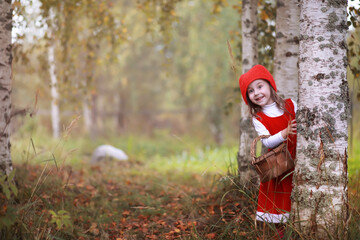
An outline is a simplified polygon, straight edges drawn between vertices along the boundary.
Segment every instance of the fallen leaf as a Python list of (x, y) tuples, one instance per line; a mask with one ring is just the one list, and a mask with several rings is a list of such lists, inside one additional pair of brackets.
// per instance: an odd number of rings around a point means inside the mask
[(216, 233), (210, 233), (206, 235), (206, 238), (213, 239), (215, 239), (216, 235)]

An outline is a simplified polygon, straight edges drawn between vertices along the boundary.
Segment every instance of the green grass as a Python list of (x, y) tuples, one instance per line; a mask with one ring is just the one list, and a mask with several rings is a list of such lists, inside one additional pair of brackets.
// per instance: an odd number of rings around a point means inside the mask
[(129, 157), (130, 161), (139, 162), (154, 170), (165, 173), (174, 170), (185, 173), (202, 173), (200, 174), (215, 173), (226, 174), (228, 167), (235, 164), (235, 159), (237, 151), (237, 142), (230, 147), (219, 147), (208, 145), (204, 145), (202, 140), (187, 136), (178, 136), (172, 135), (166, 132), (159, 132), (153, 137), (125, 135), (121, 136), (112, 135), (105, 137), (100, 137), (94, 140), (88, 138), (83, 136), (79, 137), (74, 133), (63, 134), (60, 139), (55, 140), (46, 133), (45, 129), (38, 125), (36, 121), (33, 120), (28, 122), (25, 126), (12, 136), (12, 158), (14, 163), (22, 163), (41, 164), (48, 161), (56, 163), (58, 165), (66, 164), (76, 167), (82, 167), (90, 161), (92, 153), (97, 146), (104, 144), (110, 144), (125, 151)]
[(186, 173), (207, 174), (213, 174), (226, 175), (229, 167), (233, 164), (235, 164), (235, 159), (237, 152), (237, 147), (229, 148), (225, 147), (219, 148), (203, 147), (205, 148), (198, 148), (191, 151), (183, 151), (168, 157), (164, 157), (160, 155), (156, 155), (149, 164), (149, 167), (158, 171), (163, 172), (169, 172), (174, 171)]
[(354, 139), (353, 146), (353, 147), (350, 153), (349, 152), (348, 167), (349, 175), (351, 176), (355, 175), (359, 175), (360, 173), (360, 140), (358, 139)]

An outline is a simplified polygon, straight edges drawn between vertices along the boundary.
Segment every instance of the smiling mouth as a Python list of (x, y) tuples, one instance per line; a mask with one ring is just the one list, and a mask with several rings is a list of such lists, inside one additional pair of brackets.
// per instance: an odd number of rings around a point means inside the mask
[(261, 101), (264, 97), (263, 96), (261, 97), (254, 99), (257, 101)]

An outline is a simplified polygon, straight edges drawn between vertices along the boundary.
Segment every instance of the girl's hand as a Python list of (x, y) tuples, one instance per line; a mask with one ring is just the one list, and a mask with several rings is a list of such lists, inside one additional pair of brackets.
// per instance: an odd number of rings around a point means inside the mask
[(294, 134), (296, 134), (297, 127), (296, 120), (292, 120), (290, 124), (289, 123), (288, 127), (281, 131), (281, 134), (284, 139), (287, 139), (288, 136)]

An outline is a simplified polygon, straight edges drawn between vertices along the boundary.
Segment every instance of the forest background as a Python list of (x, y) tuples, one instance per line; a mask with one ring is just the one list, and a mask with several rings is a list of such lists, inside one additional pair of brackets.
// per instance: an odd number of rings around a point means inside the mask
[[(18, 234), (29, 234), (36, 238), (58, 237), (129, 238), (158, 236), (169, 237), (179, 236), (181, 232), (206, 238), (224, 237), (224, 233), (239, 236), (250, 234), (251, 226), (240, 232), (232, 225), (246, 220), (236, 218), (243, 209), (234, 200), (242, 197), (226, 195), (236, 176), (236, 156), (239, 144), (240, 100), (238, 81), (241, 71), (241, 2), (235, 0), (193, 1), (189, 0), (164, 2), (148, 1), (47, 1), (14, 1), (14, 47), (12, 103), (14, 115), (12, 119), (12, 159), (23, 179), (28, 185), (22, 196), (28, 200), (24, 207), (27, 215), (31, 211), (35, 215), (27, 220), (6, 216), (7, 225), (12, 226), (21, 220), (24, 224)], [(360, 168), (360, 139), (359, 123), (360, 117), (359, 51), (360, 35), (359, 25), (353, 25), (348, 32), (354, 55), (349, 55), (348, 77), (352, 103), (349, 174), (356, 177)], [(275, 38), (275, 2), (262, 0), (259, 4), (259, 62), (272, 70)], [(102, 144), (110, 144), (124, 150), (130, 157), (128, 163), (110, 163), (100, 168), (90, 167), (88, 163), (95, 148)], [(170, 199), (182, 202), (181, 212), (189, 212), (180, 219), (170, 215)], [(58, 196), (64, 182), (73, 184), (81, 194)], [(59, 108), (58, 130), (53, 124), (52, 103)], [(116, 189), (127, 197), (100, 195), (108, 188)], [(163, 226), (161, 230), (144, 220), (147, 227), (138, 222), (139, 216)], [(213, 188), (228, 179), (228, 184), (219, 192), (210, 193)], [(59, 175), (60, 183), (49, 179), (54, 171)], [(92, 209), (96, 212), (81, 212), (79, 205)], [(222, 205), (228, 201), (236, 206)], [(44, 204), (46, 210), (39, 211)], [(52, 48), (54, 59), (50, 58)], [(40, 217), (34, 216), (40, 211)]]

